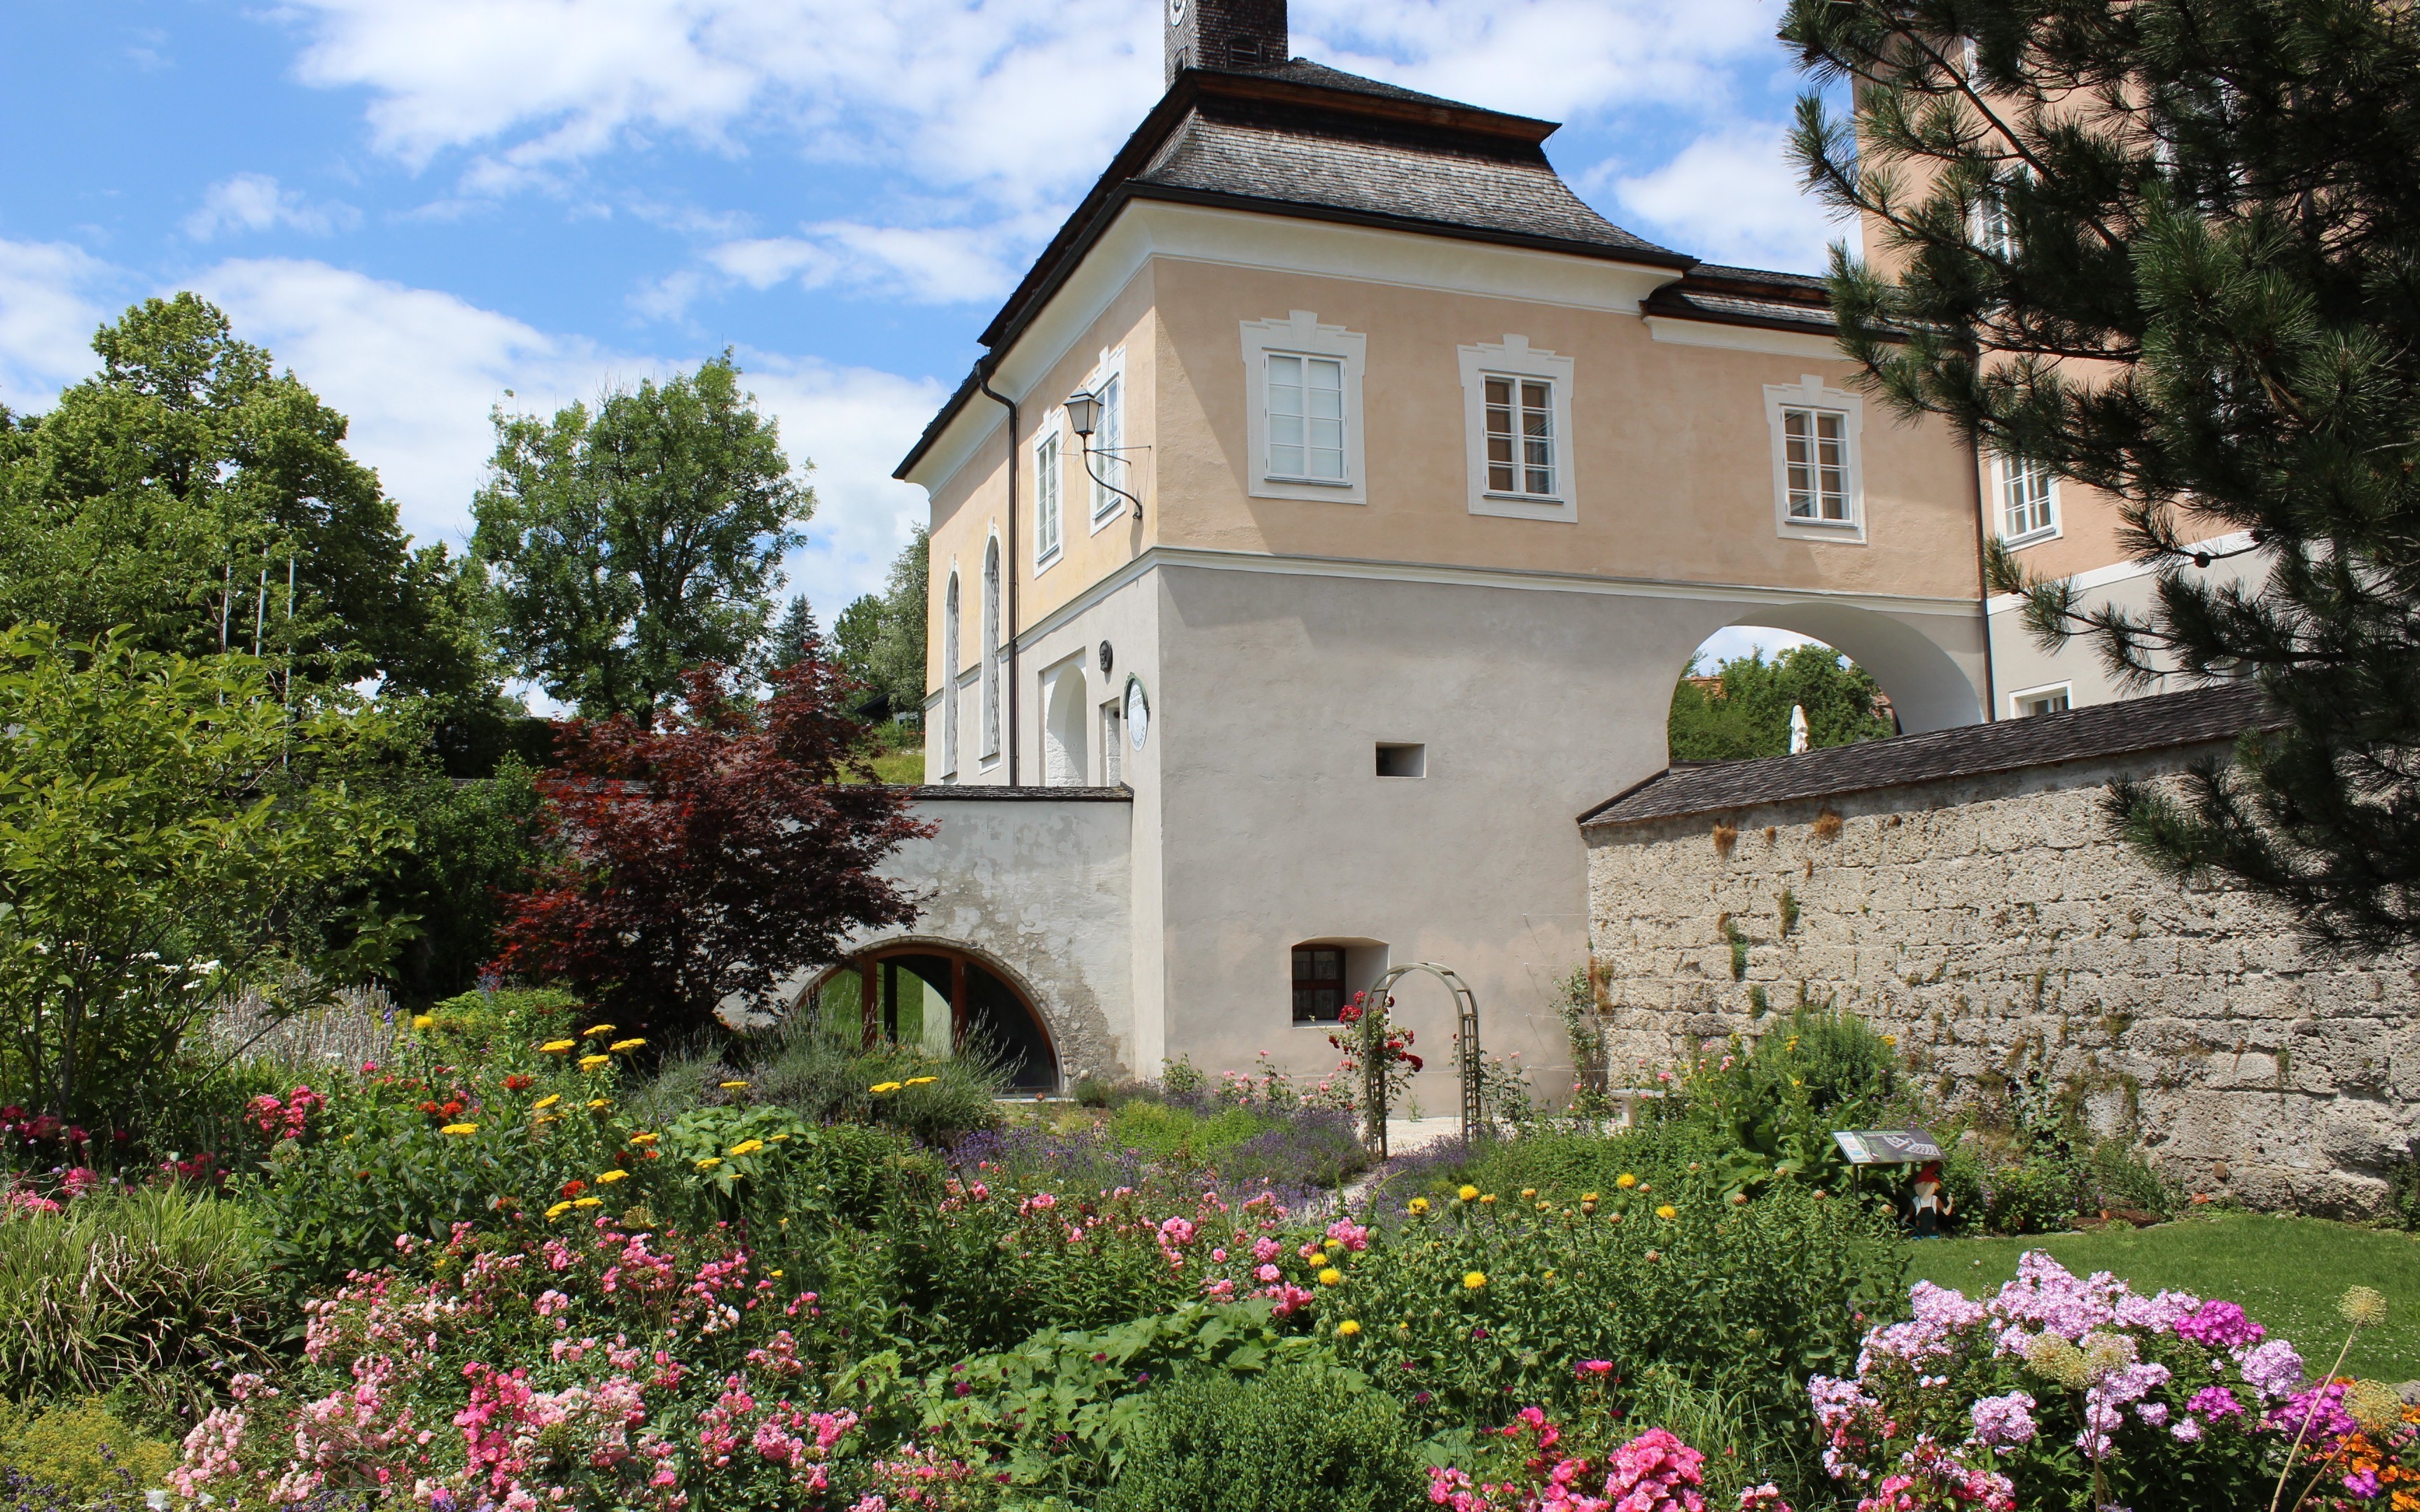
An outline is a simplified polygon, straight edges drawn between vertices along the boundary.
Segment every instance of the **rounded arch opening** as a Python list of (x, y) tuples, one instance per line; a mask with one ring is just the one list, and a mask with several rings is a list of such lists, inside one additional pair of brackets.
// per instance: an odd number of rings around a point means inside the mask
[(1014, 1092), (1056, 1095), (1062, 1088), (1061, 1059), (1050, 1028), (1021, 982), (1003, 964), (960, 945), (935, 939), (891, 940), (854, 954), (818, 976), (799, 997), (796, 1011), (812, 1012), (827, 1033), (869, 1047), (882, 1041), (919, 1047), (936, 1056), (982, 1055), (997, 1060)]
[(1078, 662), (1063, 668), (1049, 679), (1047, 689), (1044, 726), (1044, 786), (1084, 786), (1088, 773), (1086, 679)]
[(1925, 632), (1892, 615), (1834, 604), (1764, 606), (1706, 637), (1674, 683), (1668, 731), (1669, 758), (1676, 762), (1734, 760), (1783, 754), (1791, 749), (1792, 707), (1804, 708), (1809, 747), (1837, 745), (1974, 723), (1983, 717), (1982, 699), (1959, 659)]

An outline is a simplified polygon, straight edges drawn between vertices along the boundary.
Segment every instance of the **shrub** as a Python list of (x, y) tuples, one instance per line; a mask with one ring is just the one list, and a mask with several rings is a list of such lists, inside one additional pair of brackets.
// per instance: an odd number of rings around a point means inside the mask
[(1152, 1391), (1129, 1431), (1125, 1467), (1096, 1505), (1100, 1512), (1411, 1512), (1426, 1504), (1425, 1477), (1410, 1443), (1399, 1406), (1352, 1370), (1307, 1363), (1284, 1365), (1258, 1378), (1206, 1372), (1180, 1376)]
[(1983, 1216), (1993, 1230), (2009, 1235), (2061, 1231), (2071, 1227), (2078, 1211), (2078, 1171), (2072, 1162), (2045, 1153), (2026, 1156), (1987, 1172), (1982, 1182)]
[(14, 1389), (62, 1395), (101, 1394), (123, 1386), (162, 1408), (198, 1402), (276, 1336), (275, 1292), (263, 1266), (263, 1246), (253, 1214), (241, 1206), (180, 1187), (88, 1195), (70, 1202), (64, 1211), (0, 1217), (0, 1374)]
[[(892, 1128), (925, 1145), (945, 1146), (973, 1131), (994, 1127), (1000, 1117), (997, 1102), (1007, 1083), (994, 1058), (976, 1046), (950, 1057), (886, 1041), (866, 1049), (828, 1031), (811, 1015), (799, 1013), (774, 1027), (668, 1062), (635, 1104), (659, 1123), (668, 1122), (695, 1103), (737, 1102), (781, 1105), (811, 1123), (851, 1121)], [(725, 1088), (722, 1082), (744, 1081), (742, 1088)]]
[(171, 1444), (143, 1436), (119, 1419), (101, 1399), (89, 1396), (57, 1403), (35, 1417), (0, 1400), (0, 1469), (11, 1470), (24, 1481), (80, 1503), (107, 1496), (136, 1497), (145, 1489), (159, 1487), (178, 1456)]
[(563, 989), (542, 987), (472, 991), (439, 1001), (412, 1021), (417, 1028), (432, 1036), (431, 1048), (442, 1058), (457, 1059), (495, 1050), (506, 1054), (567, 1033), (580, 999)]

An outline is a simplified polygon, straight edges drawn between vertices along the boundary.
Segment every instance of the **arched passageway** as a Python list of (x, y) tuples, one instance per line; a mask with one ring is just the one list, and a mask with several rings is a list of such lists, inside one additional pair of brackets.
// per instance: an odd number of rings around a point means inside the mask
[(967, 950), (938, 942), (893, 942), (860, 952), (822, 975), (800, 998), (801, 1009), (812, 1008), (828, 1032), (869, 1045), (884, 1040), (922, 1047), (936, 1055), (979, 1054), (999, 1061), (1015, 1091), (1055, 1094), (1061, 1088), (1060, 1059), (1049, 1029), (1029, 995), (1004, 969)]
[(1979, 722), (1985, 716), (1982, 693), (1955, 658), (1933, 639), (1902, 619), (1868, 609), (1812, 601), (1763, 604), (1731, 621), (1732, 625), (1762, 626), (1792, 632), (1826, 643), (1864, 668), (1888, 695), (1903, 733), (1914, 733)]
[(1047, 683), (1044, 727), (1044, 786), (1084, 786), (1089, 780), (1086, 680), (1080, 666), (1071, 666), (1061, 671)]

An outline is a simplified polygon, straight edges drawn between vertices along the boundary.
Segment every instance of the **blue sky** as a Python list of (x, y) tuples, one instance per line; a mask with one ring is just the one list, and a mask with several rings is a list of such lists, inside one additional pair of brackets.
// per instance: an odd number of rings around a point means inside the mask
[[(975, 355), (974, 332), (1160, 89), (1156, 0), (6, 0), (0, 25), (0, 405), (37, 412), (92, 366), (91, 330), (144, 295), (195, 288), (352, 420), (353, 451), (379, 471), (416, 535), (460, 541), (489, 446), (491, 406), (541, 409), (734, 347), (795, 458), (812, 458), (819, 508), (790, 574), (825, 617), (874, 585), (922, 511), (922, 494), (888, 472)], [(1294, 52), (1422, 90), (1567, 122), (1547, 148), (1573, 186), (1617, 224), (1711, 260), (1815, 271), (1836, 228), (1796, 193), (1778, 143), (1798, 83), (1773, 35), (1779, 0), (1293, 0)]]

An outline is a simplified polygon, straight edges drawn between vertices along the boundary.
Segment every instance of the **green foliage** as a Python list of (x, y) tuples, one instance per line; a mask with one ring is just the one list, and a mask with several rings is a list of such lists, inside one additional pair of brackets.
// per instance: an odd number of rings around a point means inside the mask
[(842, 1120), (873, 1123), (895, 1129), (926, 1145), (942, 1146), (973, 1130), (992, 1127), (1000, 1119), (996, 1100), (1006, 1087), (998, 1068), (975, 1047), (956, 1056), (937, 1056), (918, 1046), (881, 1041), (865, 1050), (804, 1015), (797, 1015), (722, 1052), (743, 1069), (752, 1098), (783, 1105), (813, 1122)]
[(576, 995), (557, 987), (469, 990), (432, 1004), (413, 1027), (429, 1038), (426, 1046), (442, 1058), (458, 1062), (475, 1061), (493, 1054), (519, 1057), (530, 1046), (573, 1033), (575, 1011), (581, 1006)]
[(972, 1357), (923, 1380), (915, 1401), (887, 1410), (908, 1437), (947, 1445), (954, 1455), (997, 1459), (1013, 1501), (1067, 1495), (1089, 1501), (1125, 1463), (1134, 1425), (1152, 1399), (1151, 1385), (1164, 1379), (1246, 1379), (1298, 1363), (1333, 1363), (1327, 1348), (1274, 1319), (1270, 1302), (1234, 1304), (1188, 1303), (1097, 1330), (1040, 1330), (1009, 1350)]
[[(2251, 676), (2283, 715), (2284, 730), (2252, 734), (2182, 785), (2117, 783), (2109, 799), (2131, 841), (2158, 866), (2185, 876), (2215, 872), (2289, 905), (2319, 947), (2377, 954), (2420, 935), (2420, 576), (2411, 569), (2420, 486), (2412, 415), (2420, 397), (2420, 219), (2408, 165), (2420, 157), (2420, 27), (2408, 8), (2368, 0), (2170, 0), (2079, 9), (2043, 1), (1980, 7), (1960, 0), (1792, 0), (1780, 32), (1819, 88), (1802, 99), (1792, 154), (1824, 201), (1860, 219), (1872, 263), (1838, 250), (1829, 283), (1845, 351), (1865, 367), (1864, 385), (1899, 417), (1935, 416), (1990, 455), (2024, 458), (2117, 500), (2117, 540), (2154, 577), (2129, 606), (2090, 601), (2071, 578), (2031, 571), (1993, 540), (1986, 565), (1993, 591), (2025, 594), (2027, 625), (2046, 647), (2084, 635), (2127, 682)], [(1854, 122), (1823, 92), (1847, 83)]]
[(1719, 689), (1709, 690), (1684, 677), (1674, 686), (1667, 739), (1672, 761), (1728, 761), (1785, 754), (1789, 748), (1791, 710), (1803, 706), (1808, 721), (1810, 746), (1827, 747), (1889, 737), (1895, 728), (1876, 711), (1875, 700), (1881, 690), (1869, 672), (1824, 645), (1800, 645), (1782, 652), (1768, 663), (1760, 649), (1718, 665)]
[(353, 891), (359, 880), (380, 870), (403, 843), (403, 824), (347, 781), (383, 737), (384, 724), (340, 694), (284, 704), (262, 664), (241, 656), (192, 660), (106, 640), (87, 646), (59, 640), (42, 625), (0, 629), (0, 1099), (98, 1124), (137, 1122), (160, 1075), (212, 995), (256, 985), (284, 991), (297, 964), (341, 981), (366, 973), (391, 952), (398, 930)]
[(51, 413), (0, 427), (0, 623), (47, 622), (84, 640), (117, 630), (131, 647), (198, 656), (228, 649), (253, 650), (303, 680), (330, 687), (376, 674), (389, 692), (434, 696), (451, 707), (482, 702), (493, 690), (478, 585), (441, 546), (412, 552), (376, 475), (345, 451), (346, 422), (292, 375), (275, 373), (269, 353), (234, 338), (225, 314), (189, 292), (135, 305), (93, 338), (101, 373), (66, 390)]
[(926, 689), (927, 618), (929, 611), (929, 543), (925, 528), (921, 526), (892, 564), (884, 594), (862, 595), (848, 605), (833, 627), (836, 650), (843, 668), (869, 689), (861, 710), (876, 717), (896, 717), (920, 726)]
[(36, 1416), (0, 1397), (0, 1471), (12, 1471), (33, 1484), (79, 1503), (114, 1495), (124, 1497), (159, 1485), (179, 1457), (174, 1445), (145, 1435), (119, 1419), (100, 1397), (57, 1400)]
[(1426, 1477), (1405, 1432), (1401, 1407), (1352, 1370), (1302, 1363), (1273, 1369), (1254, 1379), (1216, 1372), (1179, 1376), (1148, 1396), (1129, 1431), (1125, 1466), (1109, 1491), (1095, 1504), (1100, 1512), (1411, 1512), (1426, 1504)]
[(1702, 1057), (1689, 1078), (1685, 1118), (1706, 1130), (1718, 1154), (1715, 1162), (1732, 1191), (1751, 1191), (1775, 1179), (1807, 1180), (1835, 1192), (1846, 1190), (1849, 1169), (1830, 1134), (1838, 1128), (1877, 1126), (1891, 1113), (1898, 1091), (1895, 1047), (1854, 1015), (1805, 1006), (1765, 1030), (1751, 1048), (1735, 1038), (1721, 1057)]
[(258, 1213), (182, 1186), (86, 1196), (70, 1202), (63, 1212), (0, 1217), (0, 1376), (14, 1389), (51, 1396), (125, 1390), (161, 1409), (207, 1401), (238, 1370), (256, 1367), (288, 1322), (274, 1308), (276, 1290), (263, 1265), (264, 1244)]
[(609, 393), (594, 410), (576, 403), (549, 419), (496, 412), (492, 478), (474, 499), (474, 553), (495, 573), (504, 639), (519, 671), (592, 719), (626, 713), (646, 719), (678, 690), (681, 672), (703, 662), (743, 666), (767, 628), (783, 556), (803, 539), (796, 528), (813, 513), (813, 493), (795, 482), (774, 424), (738, 386), (739, 371), (726, 353), (688, 375)]
[(425, 1001), (463, 992), (496, 955), (495, 931), (502, 915), (501, 896), (525, 888), (540, 858), (529, 837), (538, 808), (534, 768), (508, 752), (496, 763), (492, 776), (457, 779), (433, 771), (409, 788), (411, 841), (392, 882), (381, 889), (395, 910), (416, 918), (415, 934), (399, 951), (394, 966), (398, 992), (409, 1001)]
[(2077, 1171), (2073, 1163), (2054, 1153), (2024, 1157), (1989, 1171), (1983, 1180), (1983, 1217), (1994, 1232), (2012, 1234), (2053, 1232), (2071, 1228), (2077, 1214)]
[[(1340, 1357), (1403, 1396), (1428, 1394), (1409, 1411), (1423, 1431), (1502, 1423), (1518, 1406), (1537, 1404), (1557, 1417), (1577, 1408), (1590, 1388), (1572, 1368), (1581, 1358), (1614, 1360), (1626, 1381), (1655, 1365), (1703, 1388), (1737, 1396), (1779, 1434), (1810, 1426), (1802, 1382), (1810, 1372), (1840, 1373), (1853, 1365), (1865, 1325), (1854, 1316), (1896, 1306), (1900, 1244), (1887, 1218), (1794, 1182), (1777, 1182), (1756, 1197), (1727, 1189), (1714, 1171), (1683, 1172), (1626, 1187), (1615, 1180), (1577, 1190), (1539, 1178), (1520, 1193), (1481, 1188), (1469, 1202), (1443, 1193), (1367, 1251), (1330, 1247), (1325, 1263), (1342, 1270), (1339, 1283), (1314, 1286), (1319, 1332), (1329, 1335), (1349, 1320), (1359, 1332), (1338, 1340)], [(1513, 1163), (1528, 1138), (1504, 1142)], [(1602, 1142), (1627, 1148), (1629, 1136)]]

